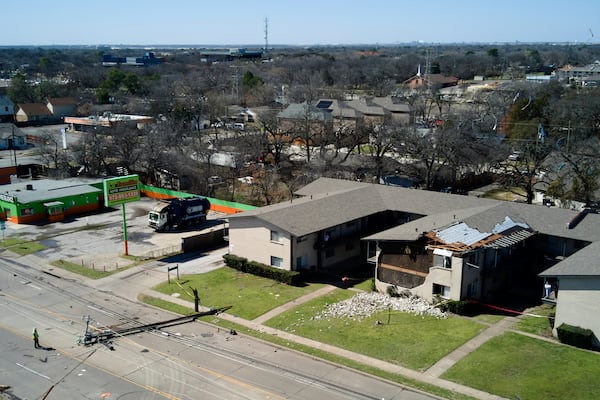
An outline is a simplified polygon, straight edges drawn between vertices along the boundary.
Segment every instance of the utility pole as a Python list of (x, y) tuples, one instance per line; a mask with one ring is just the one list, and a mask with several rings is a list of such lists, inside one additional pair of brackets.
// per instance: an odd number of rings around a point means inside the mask
[(568, 122), (567, 135), (567, 139), (566, 150), (567, 156), (569, 153), (569, 143), (570, 139), (571, 125), (571, 120), (569, 120)]
[(240, 103), (239, 102), (239, 66), (237, 65), (233, 65), (230, 67), (234, 68), (233, 83), (232, 90), (232, 94), (235, 98), (236, 104)]

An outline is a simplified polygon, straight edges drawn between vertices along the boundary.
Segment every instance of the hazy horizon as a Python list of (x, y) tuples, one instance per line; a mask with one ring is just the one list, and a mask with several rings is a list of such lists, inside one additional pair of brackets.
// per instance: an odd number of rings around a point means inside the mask
[(600, 2), (571, 0), (568, 11), (539, 0), (526, 1), (506, 0), (493, 6), (485, 1), (459, 0), (453, 2), (434, 0), (424, 3), (409, 1), (377, 1), (366, 3), (353, 0), (324, 2), (307, 0), (301, 3), (285, 1), (261, 0), (250, 3), (238, 0), (231, 0), (227, 3), (174, 0), (167, 3), (157, 0), (137, 0), (121, 1), (111, 0), (80, 2), (31, 0), (25, 12), (20, 2), (3, 3), (3, 15), (12, 17), (3, 19), (3, 31), (11, 33), (0, 37), (0, 46), (101, 46), (256, 47), (297, 46), (341, 46), (417, 44), (512, 44), (520, 43), (597, 44), (596, 31), (600, 34)]

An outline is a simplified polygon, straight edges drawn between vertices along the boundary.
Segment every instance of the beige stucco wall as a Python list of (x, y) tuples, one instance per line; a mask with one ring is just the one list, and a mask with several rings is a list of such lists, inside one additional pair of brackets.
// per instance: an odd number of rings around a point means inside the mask
[[(559, 289), (557, 299), (554, 333), (556, 336), (556, 328), (563, 323), (570, 325), (592, 330), (598, 340), (600, 337), (600, 277), (561, 277), (559, 281)], [(596, 341), (595, 345), (600, 347), (600, 342)]]
[(282, 239), (278, 242), (271, 241), (271, 229), (277, 230), (277, 227), (267, 226), (262, 226), (266, 223), (257, 224), (257, 220), (253, 218), (231, 218), (229, 225), (229, 253), (268, 265), (271, 265), (271, 256), (279, 257), (283, 259), (283, 269), (290, 269), (291, 263), (290, 255), (291, 243), (289, 234), (279, 230)]

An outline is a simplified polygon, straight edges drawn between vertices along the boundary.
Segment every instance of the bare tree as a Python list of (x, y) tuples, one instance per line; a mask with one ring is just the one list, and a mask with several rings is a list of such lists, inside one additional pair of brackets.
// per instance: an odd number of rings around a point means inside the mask
[(92, 130), (94, 131), (84, 133), (82, 138), (73, 146), (73, 150), (76, 160), (83, 168), (85, 173), (92, 176), (100, 176), (106, 174), (108, 164), (107, 160), (111, 153), (111, 144), (106, 135), (97, 130)]
[(387, 122), (383, 124), (367, 123), (361, 129), (364, 136), (369, 137), (368, 151), (370, 155), (375, 161), (375, 178), (378, 183), (382, 175), (383, 171), (384, 159), (390, 156), (390, 152), (394, 150), (398, 145), (400, 141), (400, 127), (391, 123)]
[(261, 135), (261, 144), (264, 144), (265, 153), (272, 155), (273, 164), (277, 167), (279, 166), (290, 145), (290, 139), (292, 136), (292, 132), (287, 130), (285, 124), (281, 125), (277, 115), (279, 111), (274, 109), (261, 113), (259, 119), (259, 123), (262, 134)]
[(45, 130), (44, 134), (40, 138), (40, 144), (36, 149), (36, 153), (44, 163), (45, 167), (49, 170), (53, 170), (59, 176), (64, 177), (69, 175), (69, 154), (67, 149), (63, 148), (62, 136), (60, 132), (53, 132), (49, 130)]
[(286, 186), (280, 181), (279, 174), (276, 168), (262, 168), (255, 171), (253, 175), (254, 179), (252, 186), (254, 194), (262, 199), (264, 205), (274, 204), (280, 202), (286, 198), (287, 194)]
[(135, 127), (123, 125), (115, 125), (111, 130), (111, 142), (113, 151), (112, 156), (117, 164), (122, 167), (127, 171), (135, 170), (138, 166), (138, 162), (142, 159), (144, 149), (143, 145), (144, 137), (143, 133)]
[(596, 193), (600, 187), (600, 144), (596, 137), (572, 143), (569, 149), (564, 146), (559, 147), (559, 150), (554, 153), (550, 165), (546, 165), (549, 174), (553, 180), (550, 184), (546, 194), (559, 199), (565, 203), (569, 201), (578, 201), (588, 204), (598, 200)]
[(535, 189), (539, 182), (541, 174), (544, 170), (544, 162), (552, 150), (552, 146), (549, 141), (531, 140), (533, 141), (522, 141), (517, 145), (517, 149), (515, 154), (519, 155), (518, 159), (508, 161), (502, 164), (503, 173), (499, 175), (500, 181), (504, 187), (510, 190), (515, 194), (519, 196), (524, 196), (519, 192), (512, 189), (518, 188), (524, 191), (525, 202), (531, 204), (535, 196)]

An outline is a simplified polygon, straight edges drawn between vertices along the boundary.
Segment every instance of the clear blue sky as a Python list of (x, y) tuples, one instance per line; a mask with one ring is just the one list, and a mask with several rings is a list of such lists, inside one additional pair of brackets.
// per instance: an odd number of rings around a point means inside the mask
[(565, 3), (536, 0), (423, 0), (419, 1), (393, 0), (245, 0), (101, 0), (30, 0), (25, 2), (3, 1), (0, 9), (3, 32), (0, 36), (0, 45), (85, 45), (108, 44), (148, 45), (153, 44), (264, 45), (264, 19), (268, 18), (268, 40), (270, 45), (285, 44), (299, 45), (332, 44), (387, 44), (420, 41), (438, 43), (465, 42), (562, 42), (598, 43), (600, 38), (600, 0), (571, 0)]

